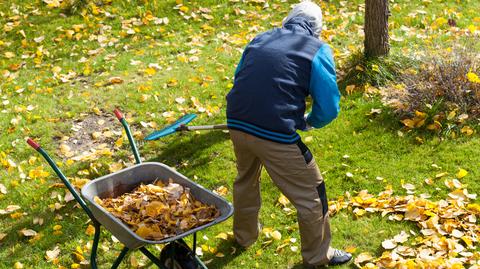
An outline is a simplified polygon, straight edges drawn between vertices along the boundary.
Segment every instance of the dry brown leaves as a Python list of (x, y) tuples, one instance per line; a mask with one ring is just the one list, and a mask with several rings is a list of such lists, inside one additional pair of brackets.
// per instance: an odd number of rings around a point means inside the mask
[(115, 198), (100, 199), (96, 197), (95, 201), (108, 210), (111, 214), (120, 219), (132, 229), (137, 234), (145, 239), (154, 240), (160, 240), (183, 233), (194, 228), (210, 222), (217, 218), (220, 214), (217, 208), (202, 203), (194, 198), (191, 194), (188, 188), (182, 186), (171, 181), (166, 186), (161, 180), (147, 185), (142, 184), (131, 192), (127, 193)]
[(476, 194), (471, 194), (461, 185), (451, 186), (452, 190), (446, 199), (434, 202), (421, 195), (393, 196), (393, 191), (391, 187), (376, 195), (369, 194), (367, 190), (363, 190), (356, 196), (352, 196), (348, 193), (330, 204), (330, 211), (334, 214), (340, 210), (347, 208), (352, 209), (354, 214), (359, 218), (368, 212), (376, 212), (392, 221), (398, 221), (407, 220), (415, 222), (420, 229), (419, 235), (413, 231), (407, 233), (403, 231), (391, 239), (386, 240), (381, 244), (385, 250), (380, 257), (375, 257), (368, 253), (360, 253), (355, 260), (355, 264), (360, 268), (479, 268), (480, 254), (477, 250), (480, 233), (480, 227), (477, 223), (477, 218), (480, 214), (480, 205), (470, 202), (476, 198)]

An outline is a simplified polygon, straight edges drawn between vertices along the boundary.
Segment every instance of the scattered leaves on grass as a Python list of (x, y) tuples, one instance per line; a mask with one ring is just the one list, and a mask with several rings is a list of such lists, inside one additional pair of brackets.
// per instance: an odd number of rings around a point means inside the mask
[(53, 229), (53, 234), (55, 235), (59, 235), (63, 234), (62, 230), (62, 226), (57, 224), (58, 225), (54, 225), (52, 229)]
[(0, 183), (0, 194), (7, 194), (7, 188), (5, 187), (6, 186)]
[(8, 206), (4, 209), (0, 209), (0, 215), (10, 214), (11, 213), (21, 208), (20, 206), (16, 205), (10, 205)]
[(458, 179), (461, 179), (467, 175), (469, 173), (464, 169), (460, 168), (456, 176), (457, 176)]
[(273, 233), (272, 231), (271, 236), (273, 239), (278, 241), (281, 240), (282, 236), (280, 232), (277, 230), (273, 231)]
[(20, 234), (26, 237), (33, 237), (37, 235), (37, 232), (31, 229), (23, 229), (19, 231)]
[(228, 234), (224, 232), (220, 232), (222, 233), (216, 234), (218, 235), (214, 237), (216, 238), (223, 239), (223, 240), (227, 240), (228, 238)]
[(392, 221), (400, 221), (407, 220), (416, 223), (420, 230), (420, 235), (410, 232), (415, 236), (415, 240), (409, 241), (410, 235), (404, 231), (390, 239), (383, 240), (382, 246), (385, 250), (380, 257), (374, 257), (367, 253), (360, 253), (355, 260), (355, 264), (361, 268), (452, 268), (468, 264), (474, 264), (477, 258), (475, 253), (480, 233), (480, 227), (476, 224), (480, 211), (480, 206), (470, 202), (476, 199), (476, 194), (470, 194), (460, 182), (446, 185), (452, 190), (446, 199), (434, 202), (424, 198), (411, 195), (405, 196), (393, 196), (393, 190), (390, 186), (377, 195), (370, 194), (365, 190), (360, 191), (357, 196), (352, 196), (348, 193), (344, 196), (330, 203), (330, 210), (333, 215), (341, 209), (352, 208), (355, 216), (360, 217), (369, 212), (377, 212)]
[(290, 202), (286, 196), (282, 194), (279, 195), (281, 196), (277, 199), (278, 203), (284, 207), (287, 207), (290, 203)]
[(56, 247), (52, 250), (50, 250), (46, 251), (45, 259), (50, 262), (56, 260), (60, 253), (60, 248), (58, 246), (54, 246)]
[(90, 236), (93, 236), (95, 232), (95, 227), (93, 225), (89, 224), (85, 231), (85, 235), (86, 234)]
[(228, 188), (222, 185), (223, 186), (220, 186), (214, 190), (212, 191), (215, 193), (223, 197), (225, 197), (229, 192)]
[(120, 84), (124, 82), (124, 80), (120, 77), (112, 77), (108, 79), (108, 81), (107, 85)]

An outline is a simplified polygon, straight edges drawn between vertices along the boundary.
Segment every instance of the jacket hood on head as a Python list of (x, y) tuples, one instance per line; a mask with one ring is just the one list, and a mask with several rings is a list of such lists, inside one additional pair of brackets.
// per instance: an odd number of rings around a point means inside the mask
[(293, 31), (300, 31), (312, 36), (316, 37), (318, 36), (314, 33), (313, 28), (311, 24), (308, 20), (308, 19), (301, 17), (293, 17), (286, 22), (284, 23), (283, 28)]

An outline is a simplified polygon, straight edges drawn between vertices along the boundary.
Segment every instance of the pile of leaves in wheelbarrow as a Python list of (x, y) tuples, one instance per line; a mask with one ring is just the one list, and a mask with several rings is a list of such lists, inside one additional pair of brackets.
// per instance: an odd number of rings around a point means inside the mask
[(125, 223), (137, 234), (142, 237), (149, 240), (160, 240), (180, 234), (194, 228), (210, 222), (217, 218), (220, 214), (219, 210), (214, 206), (204, 204), (194, 198), (189, 189), (171, 181), (167, 185), (160, 181), (157, 181), (151, 184), (142, 184), (133, 190), (115, 198), (108, 198), (102, 199), (95, 197), (96, 202)]

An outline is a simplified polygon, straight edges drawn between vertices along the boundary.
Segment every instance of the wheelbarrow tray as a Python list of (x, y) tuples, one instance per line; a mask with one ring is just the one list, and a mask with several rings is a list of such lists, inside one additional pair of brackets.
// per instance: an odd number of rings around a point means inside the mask
[[(121, 242), (127, 247), (131, 249), (136, 249), (148, 244), (162, 244), (177, 240), (198, 231), (221, 222), (225, 220), (233, 214), (233, 206), (222, 197), (208, 190), (192, 181), (168, 166), (161, 163), (151, 162), (145, 162), (96, 179), (88, 183), (82, 188), (81, 192), (93, 214), (96, 219), (103, 225)], [(95, 196), (102, 198), (115, 197), (131, 191), (142, 183), (147, 184), (151, 183), (157, 180), (168, 183), (170, 178), (172, 181), (190, 189), (190, 193), (198, 200), (203, 203), (210, 205), (214, 205), (220, 212), (220, 216), (211, 222), (192, 229), (180, 234), (157, 241), (144, 239), (138, 235), (119, 219), (115, 217), (100, 205), (93, 200)]]

